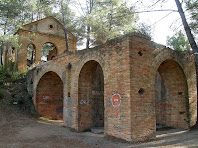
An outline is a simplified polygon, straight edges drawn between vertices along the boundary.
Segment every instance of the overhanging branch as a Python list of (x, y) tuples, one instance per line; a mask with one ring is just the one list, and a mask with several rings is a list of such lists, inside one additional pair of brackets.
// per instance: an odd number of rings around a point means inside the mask
[(160, 12), (169, 11), (174, 12), (178, 12), (178, 10), (167, 9), (165, 10), (152, 10), (138, 11), (133, 12), (136, 13), (141, 13), (154, 12)]

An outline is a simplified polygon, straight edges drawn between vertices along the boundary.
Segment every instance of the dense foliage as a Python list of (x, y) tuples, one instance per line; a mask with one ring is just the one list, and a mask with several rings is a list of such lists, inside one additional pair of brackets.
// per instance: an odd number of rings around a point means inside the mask
[[(128, 7), (125, 1), (121, 0), (86, 0), (82, 1), (68, 0), (22, 0), (1, 0), (0, 7), (0, 21), (1, 19), (0, 34), (3, 35), (8, 35), (12, 34), (18, 30), (23, 24), (29, 23), (48, 16), (53, 16), (59, 20), (65, 26), (67, 30), (70, 30), (73, 34), (77, 36), (79, 41), (86, 42), (82, 39), (87, 39), (87, 48), (103, 43), (107, 40), (115, 37), (135, 30), (135, 23), (138, 18), (134, 15), (134, 11), (133, 7)], [(78, 43), (82, 45), (82, 42)]]
[(194, 32), (195, 33), (197, 34), (198, 32), (198, 1), (196, 0), (188, 0), (186, 3), (187, 9), (190, 13), (190, 17), (191, 21), (190, 26), (191, 28)]
[(180, 50), (181, 51), (186, 50), (190, 50), (190, 45), (184, 34), (183, 35), (182, 31), (180, 31), (171, 37), (167, 37), (167, 45), (176, 50)]

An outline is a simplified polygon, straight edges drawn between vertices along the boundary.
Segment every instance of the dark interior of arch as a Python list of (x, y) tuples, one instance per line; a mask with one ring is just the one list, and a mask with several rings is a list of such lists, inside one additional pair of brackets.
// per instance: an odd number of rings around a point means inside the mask
[(36, 109), (39, 114), (45, 117), (52, 119), (63, 119), (63, 85), (62, 81), (58, 75), (54, 72), (47, 72), (47, 73), (43, 75), (43, 76), (40, 80), (37, 87), (37, 93), (36, 91), (37, 96), (36, 105)]
[(177, 62), (176, 62), (172, 60), (166, 60), (159, 66), (155, 82), (155, 95), (156, 105), (155, 109), (156, 117), (156, 124), (158, 125), (162, 125), (170, 127), (181, 128), (188, 128), (189, 124), (188, 123), (188, 93), (187, 82), (184, 73), (182, 69)]
[(104, 78), (102, 69), (100, 65), (95, 61), (88, 61), (83, 67), (80, 72), (78, 86), (79, 84), (78, 92), (79, 92), (78, 96), (79, 112), (79, 130), (84, 130), (88, 129), (92, 127), (100, 127), (104, 126)]

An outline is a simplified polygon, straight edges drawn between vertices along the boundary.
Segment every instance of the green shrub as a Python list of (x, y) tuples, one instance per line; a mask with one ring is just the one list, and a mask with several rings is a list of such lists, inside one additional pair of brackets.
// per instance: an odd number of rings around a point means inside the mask
[(17, 105), (21, 104), (23, 101), (23, 99), (21, 98), (14, 98), (10, 100), (10, 104)]
[(4, 84), (6, 80), (6, 73), (3, 67), (4, 66), (0, 66), (0, 84)]
[(11, 96), (13, 99), (16, 95), (16, 93), (12, 93)]
[(3, 91), (0, 90), (0, 99), (3, 99), (4, 96)]

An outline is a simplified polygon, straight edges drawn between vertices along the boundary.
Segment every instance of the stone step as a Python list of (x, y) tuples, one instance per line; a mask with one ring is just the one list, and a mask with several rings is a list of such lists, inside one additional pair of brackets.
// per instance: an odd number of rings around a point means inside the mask
[(98, 134), (103, 134), (104, 132), (104, 127), (92, 127), (91, 130), (93, 133)]

